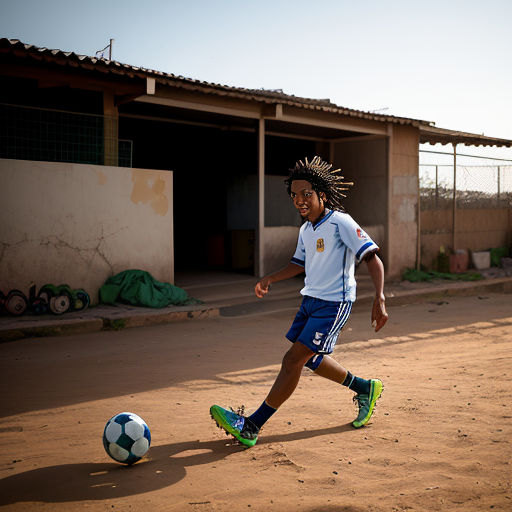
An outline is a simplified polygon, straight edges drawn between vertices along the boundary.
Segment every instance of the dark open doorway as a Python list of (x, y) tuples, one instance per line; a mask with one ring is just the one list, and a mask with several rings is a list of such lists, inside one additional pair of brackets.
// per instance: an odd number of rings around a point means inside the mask
[[(173, 206), (174, 210), (174, 257), (176, 273), (196, 271), (223, 271), (254, 274), (255, 248), (258, 197), (257, 122), (252, 119), (243, 119), (145, 104), (128, 104), (120, 110), (119, 137), (133, 142), (132, 165), (137, 168), (172, 170), (174, 178)], [(283, 217), (273, 189), (284, 189), (283, 180), (297, 159), (315, 155), (315, 141), (270, 135), (265, 138), (266, 198), (265, 225), (282, 225)]]

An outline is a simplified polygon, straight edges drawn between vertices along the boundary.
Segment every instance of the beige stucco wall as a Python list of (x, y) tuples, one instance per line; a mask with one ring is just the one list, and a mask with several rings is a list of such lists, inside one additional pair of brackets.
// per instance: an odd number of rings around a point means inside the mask
[(73, 288), (84, 288), (96, 303), (98, 290), (107, 277), (127, 269), (141, 269), (150, 272), (156, 279), (173, 283), (173, 216), (172, 205), (173, 189), (172, 172), (88, 165), (0, 159), (0, 202), (2, 209), (0, 220), (0, 288), (5, 292), (16, 287), (27, 293), (32, 282), (39, 287), (46, 283), (60, 284), (67, 283)]
[[(456, 232), (457, 249), (465, 249), (473, 251), (478, 251), (505, 246), (509, 246), (512, 241), (512, 208), (497, 208), (493, 209), (457, 209)], [(452, 243), (452, 227), (453, 215), (452, 210), (423, 210), (421, 214), (421, 263), (430, 268), (433, 259), (438, 253), (441, 245), (448, 249)]]
[(386, 273), (388, 278), (395, 278), (400, 276), (407, 267), (414, 267), (416, 263), (417, 247), (417, 224), (418, 190), (419, 142), (419, 132), (417, 128), (407, 126), (393, 125), (389, 145), (389, 191), (389, 208), (387, 248), (388, 258)]

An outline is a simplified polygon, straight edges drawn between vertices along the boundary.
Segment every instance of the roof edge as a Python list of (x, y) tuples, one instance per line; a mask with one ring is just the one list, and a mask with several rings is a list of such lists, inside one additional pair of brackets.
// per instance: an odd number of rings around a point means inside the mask
[(470, 146), (487, 146), (508, 147), (512, 147), (512, 140), (486, 136), (482, 134), (476, 134), (432, 126), (420, 126), (420, 143), (441, 144), (462, 144)]
[(177, 86), (215, 94), (274, 104), (285, 104), (291, 106), (380, 122), (416, 126), (430, 126), (433, 122), (417, 119), (390, 115), (386, 115), (339, 106), (326, 99), (317, 99), (307, 98), (286, 94), (280, 90), (251, 89), (208, 82), (127, 64), (116, 61), (69, 52), (58, 49), (50, 49), (25, 43), (18, 39), (0, 38), (0, 51), (4, 53), (23, 53), (27, 56), (54, 62), (61, 65), (72, 63), (90, 71), (96, 69), (103, 72), (131, 77), (151, 78), (170, 86)]

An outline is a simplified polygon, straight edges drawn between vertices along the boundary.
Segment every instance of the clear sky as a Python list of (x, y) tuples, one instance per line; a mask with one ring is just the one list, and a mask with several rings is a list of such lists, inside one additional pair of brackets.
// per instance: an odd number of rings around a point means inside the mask
[[(90, 55), (103, 48), (113, 37), (113, 58), (121, 62), (211, 82), (249, 88), (283, 89), (284, 93), (313, 98), (328, 98), (340, 106), (432, 121), (441, 127), (512, 139), (512, 29), (512, 0), (506, 0), (379, 0), (260, 0), (256, 1), (230, 0), (145, 0), (0, 0), (0, 37), (14, 38), (30, 44)], [(463, 148), (461, 152), (487, 154), (512, 159), (512, 149)], [(451, 146), (439, 146), (440, 150), (451, 151)]]

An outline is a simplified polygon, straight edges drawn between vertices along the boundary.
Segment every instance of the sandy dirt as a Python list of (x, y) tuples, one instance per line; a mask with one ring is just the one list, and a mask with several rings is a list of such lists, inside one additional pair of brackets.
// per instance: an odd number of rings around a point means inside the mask
[[(382, 378), (386, 387), (371, 424), (357, 431), (349, 425), (355, 414), (351, 391), (305, 371), (296, 392), (264, 428), (257, 446), (246, 450), (218, 431), (208, 413), (210, 404), (245, 406), (249, 414), (262, 402), (275, 376), (282, 356), (290, 344), (283, 337), (295, 312), (289, 311), (238, 318), (223, 318), (68, 337), (23, 340), (0, 345), (2, 400), (0, 424), (0, 509), (22, 511), (128, 510), (141, 511), (391, 511), (512, 511), (511, 466), (512, 295), (487, 294), (483, 297), (462, 297), (390, 308), (390, 322), (378, 336), (370, 330), (368, 308), (356, 306), (333, 355), (357, 376)], [(130, 468), (114, 462), (105, 455), (101, 440), (104, 424), (114, 413), (128, 410), (143, 416), (152, 430), (152, 445), (147, 457)]]

